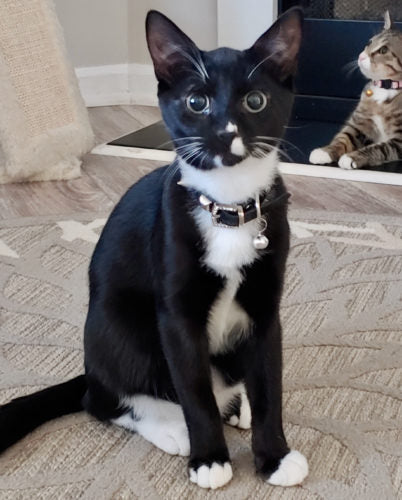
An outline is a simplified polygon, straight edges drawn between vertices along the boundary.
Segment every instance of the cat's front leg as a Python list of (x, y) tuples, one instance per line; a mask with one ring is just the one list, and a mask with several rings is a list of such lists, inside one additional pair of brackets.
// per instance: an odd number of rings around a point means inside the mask
[(402, 140), (392, 139), (386, 142), (373, 144), (344, 155), (339, 159), (338, 165), (344, 169), (357, 169), (366, 166), (374, 166), (379, 165), (385, 162), (394, 161), (398, 161), (402, 156)]
[(257, 472), (261, 474), (268, 483), (281, 486), (291, 486), (301, 483), (308, 474), (308, 466), (306, 458), (298, 451), (289, 449), (284, 434), (282, 424), (282, 389), (281, 376), (282, 368), (281, 335), (279, 317), (277, 316), (271, 321), (269, 326), (256, 324), (253, 337), (250, 342), (250, 354), (249, 363), (246, 373), (246, 386), (250, 402), (252, 415), (252, 445)]
[(331, 143), (324, 147), (314, 149), (310, 154), (309, 161), (314, 164), (323, 165), (339, 162), (341, 157), (361, 147), (366, 139), (362, 132), (352, 123), (347, 123), (335, 136), (331, 142)]
[(189, 479), (203, 488), (220, 488), (232, 479), (232, 470), (227, 447), (223, 433), (223, 425), (220, 414), (212, 388), (211, 373), (209, 359), (208, 342), (206, 334), (198, 324), (176, 310), (174, 315), (166, 311), (161, 315), (160, 324), (164, 352), (166, 357), (177, 394), (183, 410), (189, 432), (190, 442)]

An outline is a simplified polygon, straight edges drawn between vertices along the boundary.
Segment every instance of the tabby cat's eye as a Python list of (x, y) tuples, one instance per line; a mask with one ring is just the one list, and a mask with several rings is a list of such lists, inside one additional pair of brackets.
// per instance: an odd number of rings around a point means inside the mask
[(194, 113), (199, 114), (207, 113), (209, 110), (209, 100), (208, 96), (201, 94), (192, 94), (187, 97), (186, 102), (187, 108)]
[(383, 46), (379, 49), (379, 53), (381, 54), (385, 54), (389, 51), (388, 50), (387, 46)]
[(267, 97), (263, 92), (258, 90), (254, 90), (249, 92), (243, 99), (243, 105), (246, 109), (248, 111), (252, 113), (257, 113), (261, 111), (266, 107), (267, 103)]

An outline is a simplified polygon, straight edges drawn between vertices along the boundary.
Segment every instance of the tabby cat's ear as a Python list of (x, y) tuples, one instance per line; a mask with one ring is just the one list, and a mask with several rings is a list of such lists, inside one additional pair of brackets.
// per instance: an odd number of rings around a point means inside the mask
[(282, 14), (278, 19), (255, 43), (249, 50), (261, 59), (261, 65), (266, 62), (272, 73), (272, 68), (281, 82), (295, 73), (297, 66), (297, 60), (302, 38), (303, 12), (301, 8), (295, 7)]
[(388, 10), (387, 10), (384, 15), (384, 30), (390, 30), (392, 26), (392, 24), (390, 14)]
[(182, 32), (176, 25), (165, 16), (158, 11), (152, 10), (148, 12), (146, 20), (146, 33), (148, 46), (153, 62), (156, 76), (159, 81), (163, 81), (167, 83), (172, 83), (179, 73), (186, 71), (197, 71), (201, 76), (205, 68), (202, 63), (199, 50), (189, 37)]

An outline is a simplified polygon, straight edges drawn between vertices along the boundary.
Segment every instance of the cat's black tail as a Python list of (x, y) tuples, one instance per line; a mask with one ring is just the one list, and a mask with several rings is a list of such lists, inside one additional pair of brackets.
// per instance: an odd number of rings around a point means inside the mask
[(85, 375), (81, 375), (71, 380), (51, 387), (35, 393), (15, 399), (0, 407), (0, 453), (42, 424), (48, 421), (66, 414), (78, 412), (84, 410), (81, 401), (86, 391), (87, 387), (86, 379)]

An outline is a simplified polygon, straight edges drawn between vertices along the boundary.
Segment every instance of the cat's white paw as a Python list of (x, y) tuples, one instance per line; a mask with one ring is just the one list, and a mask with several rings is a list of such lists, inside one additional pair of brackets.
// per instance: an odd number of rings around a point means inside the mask
[(233, 414), (227, 422), (229, 425), (243, 429), (251, 429), (251, 410), (248, 398), (246, 394), (242, 392), (240, 395), (241, 399), (240, 407), (239, 416)]
[(340, 167), (343, 169), (353, 169), (357, 168), (357, 164), (356, 163), (349, 155), (345, 154), (343, 154), (340, 158), (338, 162), (339, 167)]
[(171, 422), (173, 421), (165, 422), (158, 420), (157, 421), (143, 425), (138, 425), (136, 431), (156, 446), (165, 452), (172, 455), (189, 456), (190, 454), (190, 443), (188, 430), (184, 421)]
[(179, 423), (176, 425), (172, 425), (168, 428), (166, 433), (161, 435), (159, 442), (157, 446), (164, 450), (166, 452), (173, 455), (188, 456), (190, 455), (190, 443), (188, 430), (186, 424)]
[(309, 158), (310, 163), (314, 164), (323, 165), (332, 163), (332, 161), (331, 157), (328, 152), (321, 148), (317, 148), (312, 151)]
[(189, 472), (190, 474), (190, 480), (194, 483), (203, 488), (208, 488), (215, 489), (223, 486), (229, 482), (232, 478), (233, 474), (231, 465), (228, 461), (222, 465), (218, 463), (214, 462), (211, 466), (206, 465), (202, 465), (197, 469), (190, 468)]
[(278, 469), (267, 479), (267, 482), (273, 485), (281, 486), (285, 487), (300, 484), (305, 479), (308, 474), (308, 463), (304, 455), (296, 450), (291, 450), (280, 462)]

